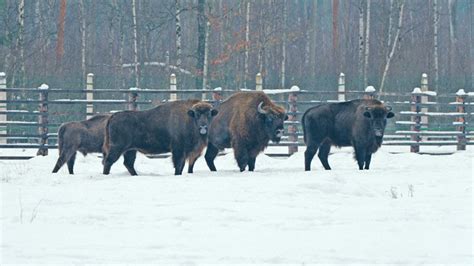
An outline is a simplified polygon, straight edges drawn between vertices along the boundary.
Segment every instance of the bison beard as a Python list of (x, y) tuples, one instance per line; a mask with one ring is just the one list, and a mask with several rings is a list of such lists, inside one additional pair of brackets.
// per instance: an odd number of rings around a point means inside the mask
[(253, 171), (255, 167), (256, 158), (259, 153), (265, 149), (269, 141), (279, 142), (283, 131), (283, 124), (287, 117), (284, 109), (276, 105), (262, 92), (240, 92), (233, 95), (219, 105), (217, 109), (220, 113), (212, 120), (209, 132), (209, 141), (207, 150), (205, 155), (206, 163), (211, 171), (216, 171), (214, 160), (220, 149), (233, 147), (234, 155), (240, 170), (244, 171), (247, 166), (249, 171)]
[(104, 165), (103, 174), (109, 174), (112, 165), (122, 153), (124, 157), (124, 164), (131, 175), (137, 175), (134, 165), (137, 151), (148, 154), (157, 154), (171, 152), (176, 175), (181, 175), (187, 158), (189, 161), (188, 172), (192, 174), (195, 161), (197, 160), (207, 143), (208, 126), (211, 120), (211, 117), (216, 115), (217, 111), (212, 109), (212, 105), (196, 100), (188, 100), (165, 103), (149, 110), (143, 111), (124, 111), (112, 115), (107, 124), (104, 148), (106, 155), (103, 162)]
[(354, 146), (355, 156), (360, 170), (365, 169), (369, 170), (372, 154), (376, 152), (381, 145), (383, 140), (383, 136), (387, 118), (392, 118), (394, 114), (389, 106), (384, 106), (380, 101), (374, 100), (355, 100), (347, 102), (326, 104), (313, 107), (307, 110), (303, 116), (302, 121), (304, 133), (304, 139), (307, 146), (305, 153), (305, 170), (309, 171), (311, 167), (311, 161), (319, 148), (318, 156), (326, 171), (331, 169), (328, 162), (328, 156), (332, 145), (341, 147), (344, 146)]
[(74, 174), (73, 170), (77, 151), (82, 152), (84, 156), (88, 153), (102, 153), (102, 149), (104, 138), (105, 126), (110, 115), (97, 115), (87, 120), (65, 123), (58, 129), (58, 143), (59, 157), (53, 170), (53, 173), (58, 172), (61, 167), (67, 162), (69, 174)]

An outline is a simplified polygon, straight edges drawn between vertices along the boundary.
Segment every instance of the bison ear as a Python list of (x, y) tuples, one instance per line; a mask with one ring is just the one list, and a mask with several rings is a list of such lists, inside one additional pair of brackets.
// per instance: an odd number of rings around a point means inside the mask
[(288, 120), (289, 118), (287, 114), (285, 114), (284, 121)]
[(218, 113), (219, 112), (215, 109), (212, 109), (211, 112), (211, 116), (216, 116)]
[(365, 111), (363, 114), (365, 117), (370, 118), (371, 118), (371, 113), (369, 111)]
[(195, 117), (195, 113), (194, 110), (191, 109), (187, 111), (187, 113), (189, 116), (194, 118)]
[(387, 118), (392, 118), (396, 115), (392, 112), (388, 112), (387, 114)]

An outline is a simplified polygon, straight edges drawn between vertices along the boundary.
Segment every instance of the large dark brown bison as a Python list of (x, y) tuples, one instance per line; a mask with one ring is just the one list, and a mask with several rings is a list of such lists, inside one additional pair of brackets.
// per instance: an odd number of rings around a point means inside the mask
[(220, 149), (233, 147), (234, 155), (240, 169), (243, 172), (248, 164), (248, 171), (253, 171), (255, 167), (256, 156), (267, 147), (269, 140), (275, 142), (279, 142), (284, 130), (283, 124), (287, 117), (285, 110), (281, 107), (276, 105), (262, 92), (240, 92), (233, 95), (219, 105), (217, 109), (219, 112), (212, 122), (209, 131), (209, 142), (205, 157), (207, 164), (211, 171), (216, 171), (214, 160)]
[(58, 131), (58, 143), (59, 157), (53, 171), (55, 174), (67, 162), (69, 173), (73, 175), (73, 171), (77, 150), (85, 155), (88, 153), (102, 153), (102, 148), (104, 140), (105, 127), (107, 120), (111, 115), (105, 114), (103, 115), (97, 115), (87, 120), (64, 123), (60, 127)]
[(395, 117), (389, 106), (384, 106), (379, 100), (353, 100), (347, 102), (324, 104), (310, 108), (303, 115), (302, 122), (304, 133), (304, 140), (307, 146), (305, 153), (305, 170), (310, 171), (311, 161), (319, 148), (318, 156), (326, 171), (331, 169), (328, 162), (328, 157), (331, 146), (354, 146), (355, 156), (360, 170), (364, 169), (369, 169), (372, 154), (376, 152), (382, 143), (384, 132), (388, 118)]
[(108, 174), (113, 163), (123, 154), (124, 158), (124, 164), (131, 175), (137, 175), (134, 166), (137, 151), (147, 154), (157, 154), (171, 152), (176, 175), (181, 175), (187, 158), (189, 161), (188, 173), (192, 173), (194, 164), (207, 144), (208, 127), (212, 117), (216, 115), (217, 111), (213, 109), (211, 105), (198, 100), (187, 100), (164, 103), (152, 109), (144, 111), (124, 111), (113, 114), (108, 121), (106, 128), (106, 133), (104, 147), (105, 154), (103, 173)]

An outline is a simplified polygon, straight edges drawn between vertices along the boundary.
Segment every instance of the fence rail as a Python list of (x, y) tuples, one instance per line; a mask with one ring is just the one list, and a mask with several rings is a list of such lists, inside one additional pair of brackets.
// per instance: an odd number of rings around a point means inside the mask
[[(465, 150), (467, 145), (474, 145), (474, 129), (472, 120), (474, 103), (474, 93), (467, 93), (461, 90), (451, 95), (438, 95), (429, 91), (426, 76), (422, 78), (421, 88), (405, 93), (387, 93), (377, 94), (373, 87), (369, 87), (364, 91), (345, 90), (345, 76), (341, 74), (337, 89), (333, 91), (313, 91), (301, 90), (295, 86), (289, 89), (264, 90), (261, 81), (261, 76), (256, 78), (256, 90), (262, 90), (278, 104), (283, 105), (288, 112), (289, 120), (285, 122), (285, 133), (280, 144), (269, 144), (273, 146), (288, 147), (288, 155), (298, 152), (298, 146), (304, 146), (300, 118), (308, 107), (323, 103), (345, 101), (351, 94), (355, 98), (378, 98), (390, 104), (396, 113), (396, 121), (390, 122), (386, 131), (384, 145), (409, 145), (412, 152), (420, 152), (420, 146), (436, 145), (438, 146), (453, 145), (459, 150)], [(71, 120), (72, 116), (77, 117), (73, 120), (82, 120), (98, 113), (125, 110), (136, 110), (165, 101), (171, 101), (180, 98), (189, 98), (190, 94), (202, 94), (204, 99), (210, 101), (218, 100), (220, 94), (231, 95), (236, 90), (177, 90), (176, 75), (170, 75), (170, 89), (94, 89), (92, 73), (88, 75), (86, 89), (73, 89), (51, 88), (44, 84), (37, 88), (6, 88), (5, 75), (0, 72), (0, 148), (38, 148), (38, 155), (48, 155), (48, 149), (56, 148), (57, 128), (64, 122)], [(31, 130), (36, 129), (36, 133)]]

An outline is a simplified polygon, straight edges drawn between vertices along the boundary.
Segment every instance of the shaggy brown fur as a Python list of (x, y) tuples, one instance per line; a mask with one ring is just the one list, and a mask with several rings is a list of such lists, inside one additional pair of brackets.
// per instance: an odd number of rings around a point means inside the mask
[(104, 159), (104, 174), (109, 174), (111, 166), (119, 157), (122, 153), (124, 156), (124, 164), (131, 175), (137, 175), (134, 166), (137, 151), (147, 154), (157, 154), (171, 152), (176, 175), (181, 175), (186, 159), (189, 159), (188, 173), (192, 173), (194, 164), (207, 143), (208, 126), (212, 116), (216, 115), (217, 111), (212, 109), (211, 105), (198, 100), (188, 100), (164, 103), (152, 109), (144, 111), (125, 111), (114, 114), (109, 120), (106, 127), (106, 137), (103, 150), (107, 153)]
[(59, 157), (53, 171), (55, 173), (67, 162), (69, 173), (73, 175), (73, 169), (77, 150), (85, 155), (88, 153), (102, 153), (102, 148), (104, 140), (105, 125), (110, 115), (105, 114), (103, 115), (97, 115), (87, 120), (64, 123), (60, 127), (58, 131), (58, 143)]
[[(214, 160), (219, 150), (232, 147), (234, 151), (235, 158), (241, 171), (244, 171), (247, 165), (249, 166), (249, 171), (253, 171), (255, 167), (255, 162), (257, 155), (267, 147), (269, 141), (279, 142), (283, 131), (283, 123), (287, 118), (285, 109), (276, 105), (262, 92), (240, 92), (233, 95), (219, 105), (217, 109), (219, 113), (214, 119), (211, 124), (209, 135), (209, 142), (205, 157), (208, 165), (211, 171), (216, 171)], [(258, 107), (260, 103), (263, 110), (266, 114), (258, 113)]]

